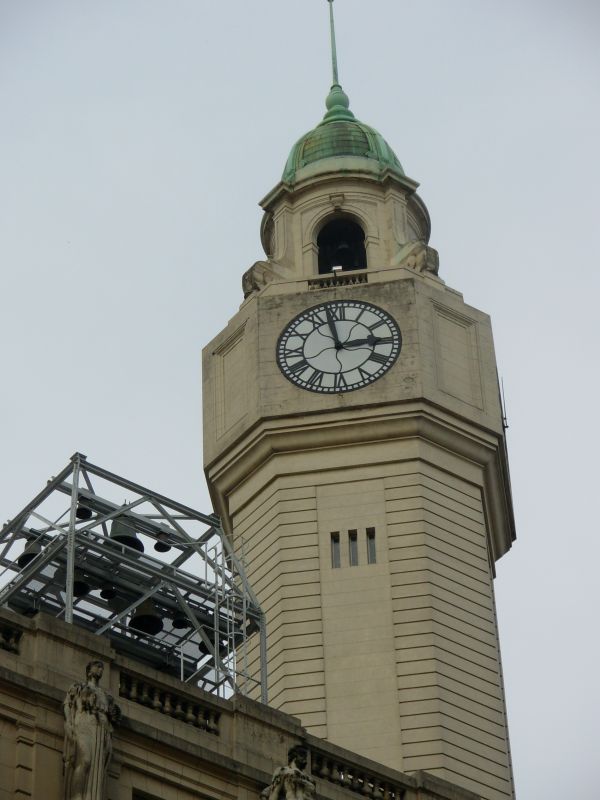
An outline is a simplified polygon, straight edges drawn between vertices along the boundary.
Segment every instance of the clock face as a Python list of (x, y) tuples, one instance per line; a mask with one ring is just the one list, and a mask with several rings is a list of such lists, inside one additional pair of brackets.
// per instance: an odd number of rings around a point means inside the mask
[(288, 324), (279, 338), (277, 346), (277, 363), (286, 378), (301, 388), (320, 393), (336, 393), (352, 391), (368, 386), (386, 373), (395, 362), (400, 352), (402, 343), (400, 330), (394, 319), (386, 312), (374, 305), (362, 301), (341, 300), (324, 303), (305, 310)]

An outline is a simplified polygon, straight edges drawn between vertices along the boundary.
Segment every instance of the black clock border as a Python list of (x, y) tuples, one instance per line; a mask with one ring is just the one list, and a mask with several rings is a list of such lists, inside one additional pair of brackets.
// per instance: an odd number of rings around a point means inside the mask
[[(285, 326), (278, 338), (276, 346), (276, 363), (283, 376), (296, 387), (321, 395), (344, 394), (366, 388), (381, 378), (394, 366), (401, 352), (403, 341), (400, 327), (392, 315), (380, 307), (366, 301), (350, 299), (340, 299), (322, 302), (304, 309), (292, 318)], [(287, 372), (282, 363), (283, 359), (280, 354), (282, 349), (282, 343), (291, 327), (297, 322), (305, 318), (317, 309), (323, 309), (327, 306), (334, 307), (342, 305), (357, 307), (363, 307), (374, 312), (378, 316), (384, 316), (387, 324), (391, 324), (396, 329), (398, 337), (398, 345), (396, 353), (390, 355), (390, 364), (383, 365), (381, 370), (373, 375), (371, 380), (362, 382), (358, 385), (354, 384), (347, 388), (329, 388), (315, 387), (299, 382)]]

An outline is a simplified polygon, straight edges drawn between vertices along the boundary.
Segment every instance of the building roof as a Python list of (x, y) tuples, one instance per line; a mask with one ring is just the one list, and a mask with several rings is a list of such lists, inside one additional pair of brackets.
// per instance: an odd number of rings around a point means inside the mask
[(327, 111), (322, 121), (313, 129), (300, 138), (293, 148), (287, 161), (282, 179), (286, 183), (294, 184), (298, 179), (300, 171), (313, 164), (312, 174), (322, 166), (324, 172), (332, 170), (329, 159), (360, 159), (360, 162), (339, 164), (338, 169), (348, 168), (371, 172), (377, 175), (390, 170), (401, 176), (405, 175), (399, 160), (385, 139), (373, 128), (356, 119), (349, 107), (349, 98), (339, 84), (334, 84), (326, 100)]

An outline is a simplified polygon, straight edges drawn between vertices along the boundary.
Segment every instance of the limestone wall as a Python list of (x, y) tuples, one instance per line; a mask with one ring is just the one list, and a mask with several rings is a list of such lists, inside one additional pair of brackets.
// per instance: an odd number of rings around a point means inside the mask
[[(232, 520), (237, 551), (244, 552), (249, 578), (267, 615), (270, 703), (288, 713), (297, 715), (310, 732), (377, 761), (408, 772), (426, 770), (478, 792), (487, 799), (500, 800), (513, 796), (501, 669), (497, 641), (490, 554), (486, 532), (481, 471), (472, 464), (418, 439), (305, 453), (274, 456), (270, 461), (270, 479), (258, 472), (232, 495)], [(332, 566), (331, 543), (333, 534), (340, 535), (340, 564)], [(376, 561), (368, 564), (367, 531), (375, 536)], [(348, 538), (356, 532), (358, 563), (351, 565)]]

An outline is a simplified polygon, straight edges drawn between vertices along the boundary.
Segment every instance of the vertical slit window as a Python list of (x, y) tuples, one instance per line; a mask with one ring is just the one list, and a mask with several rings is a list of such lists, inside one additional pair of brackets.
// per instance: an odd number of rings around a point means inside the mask
[(359, 562), (358, 553), (358, 543), (357, 530), (348, 530), (349, 552), (349, 562), (350, 566), (358, 566)]
[(375, 528), (366, 528), (367, 540), (367, 558), (368, 564), (376, 564), (376, 549), (375, 532)]
[(331, 558), (332, 568), (340, 568), (341, 564), (340, 547), (340, 536), (339, 532), (331, 532)]

